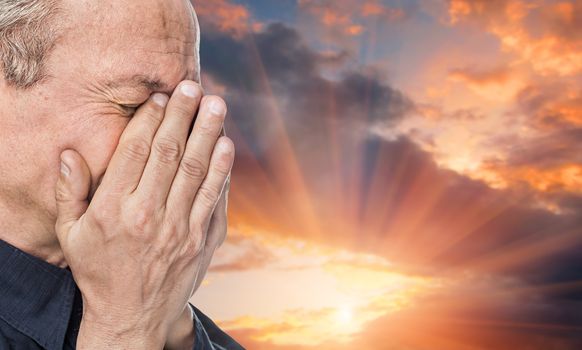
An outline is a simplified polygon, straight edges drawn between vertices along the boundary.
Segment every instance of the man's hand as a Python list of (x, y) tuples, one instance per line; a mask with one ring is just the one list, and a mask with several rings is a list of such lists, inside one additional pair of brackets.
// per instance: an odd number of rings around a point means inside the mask
[[(225, 102), (216, 97), (202, 97), (202, 89), (193, 82), (182, 82), (168, 103), (165, 95), (155, 94), (139, 109), (124, 131), (101, 184), (89, 204), (90, 172), (82, 157), (74, 151), (64, 151), (61, 157), (65, 165), (57, 186), (58, 219), (56, 229), (63, 252), (83, 296), (84, 312), (77, 347), (136, 348), (163, 348), (169, 331), (184, 313), (188, 300), (204, 274), (207, 251), (213, 251), (224, 238), (222, 230), (209, 230), (214, 212), (231, 170), (234, 158), (234, 147), (230, 139), (220, 135), (226, 112)], [(187, 132), (200, 103), (200, 109), (191, 136)]]
[[(201, 284), (208, 269), (215, 251), (226, 239), (228, 223), (227, 219), (228, 197), (230, 186), (230, 174), (224, 189), (212, 217), (208, 232), (205, 246), (202, 252), (203, 258), (199, 271), (197, 281), (193, 293), (194, 294)], [(190, 307), (186, 307), (180, 319), (173, 324), (168, 335), (164, 350), (173, 350), (192, 349), (192, 341), (194, 336), (193, 321), (193, 316)]]

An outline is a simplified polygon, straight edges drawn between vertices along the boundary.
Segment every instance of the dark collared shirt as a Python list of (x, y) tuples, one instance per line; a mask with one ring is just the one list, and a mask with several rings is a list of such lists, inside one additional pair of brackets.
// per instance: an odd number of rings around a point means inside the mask
[[(0, 350), (10, 349), (27, 350), (50, 350), (75, 349), (82, 313), (82, 300), (80, 292), (69, 269), (59, 268), (18, 249), (0, 239)], [(195, 338), (194, 350), (204, 350), (243, 349), (240, 345), (220, 329), (206, 316), (191, 304), (194, 312)]]

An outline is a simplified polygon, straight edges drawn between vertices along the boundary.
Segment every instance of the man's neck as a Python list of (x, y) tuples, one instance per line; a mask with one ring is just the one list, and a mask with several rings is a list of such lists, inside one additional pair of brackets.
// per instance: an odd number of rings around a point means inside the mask
[(0, 199), (0, 239), (16, 247), (49, 263), (63, 268), (67, 266), (63, 253), (61, 249), (54, 230), (54, 221), (48, 213), (32, 208), (25, 210), (8, 205)]

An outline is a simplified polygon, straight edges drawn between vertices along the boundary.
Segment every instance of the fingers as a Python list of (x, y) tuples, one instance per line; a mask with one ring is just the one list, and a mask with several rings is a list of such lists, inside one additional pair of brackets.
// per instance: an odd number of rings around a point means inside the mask
[(218, 138), (222, 130), (226, 114), (226, 106), (223, 100), (215, 96), (208, 96), (203, 98), (198, 116), (195, 122), (191, 136), (188, 140), (186, 148), (167, 199), (166, 207), (186, 217), (189, 215), (197, 192), (204, 179), (208, 173), (209, 163)]
[(230, 181), (230, 173), (225, 184), (224, 188), (215, 208), (209, 225), (207, 238), (206, 241), (206, 247), (212, 250), (222, 245), (226, 238), (228, 224), (227, 215), (227, 210)]
[(226, 238), (228, 229), (227, 212), (228, 195), (229, 179), (227, 183), (213, 213), (212, 218), (209, 225), (207, 237), (205, 242), (205, 246), (203, 250), (201, 263), (193, 293), (197, 291), (204, 279), (209, 267), (216, 249), (222, 245)]
[[(233, 165), (235, 153), (234, 145), (228, 137), (220, 137), (217, 143), (211, 159), (208, 174), (196, 194), (190, 215), (190, 235), (198, 235), (195, 237), (191, 237), (190, 241), (197, 242), (203, 247), (207, 238), (199, 235), (205, 236), (208, 231), (212, 215), (222, 194), (224, 187)], [(218, 238), (212, 237), (213, 241)]]
[(197, 272), (196, 281), (192, 292), (191, 297), (195, 294), (203, 282), (208, 270), (215, 252), (215, 250), (205, 248), (203, 251), (200, 263), (199, 264), (199, 268)]
[(64, 237), (74, 223), (86, 212), (88, 205), (88, 197), (90, 189), (91, 179), (91, 174), (88, 166), (80, 154), (72, 150), (66, 150), (61, 155), (61, 174), (56, 185), (57, 221), (55, 226), (58, 238), (62, 242)]
[(183, 155), (188, 136), (188, 131), (196, 113), (203, 93), (200, 85), (190, 81), (183, 81), (175, 90), (166, 108), (166, 114), (154, 138), (150, 155), (138, 187), (137, 191), (151, 198), (161, 206), (165, 205), (170, 189)]
[(129, 193), (133, 192), (137, 187), (149, 157), (152, 141), (164, 117), (165, 108), (169, 98), (165, 94), (156, 93), (151, 96), (137, 111), (126, 127), (121, 137), (117, 148), (113, 155), (96, 195), (104, 191), (122, 192)]

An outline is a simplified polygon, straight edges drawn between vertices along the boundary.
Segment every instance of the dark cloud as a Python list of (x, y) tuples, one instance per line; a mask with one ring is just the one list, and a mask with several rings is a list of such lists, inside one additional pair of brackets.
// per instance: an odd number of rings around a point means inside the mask
[(399, 91), (389, 86), (373, 71), (349, 71), (334, 79), (323, 77), (320, 68), (329, 64), (330, 58), (328, 54), (316, 52), (308, 46), (297, 31), (282, 24), (276, 23), (268, 26), (265, 30), (240, 40), (218, 32), (209, 32), (203, 37), (201, 50), (203, 69), (220, 83), (227, 87), (227, 96), (234, 116), (251, 143), (256, 143), (254, 150), (262, 150), (266, 147), (261, 141), (271, 142), (269, 135), (269, 126), (279, 114), (284, 120), (287, 132), (301, 135), (303, 138), (320, 136), (325, 130), (330, 118), (336, 118), (350, 125), (357, 123), (363, 125), (375, 121), (398, 121), (413, 110), (413, 103)]
[(559, 193), (555, 196), (556, 198), (556, 202), (558, 203), (559, 207), (566, 208), (570, 209), (572, 213), (582, 213), (582, 194), (565, 193)]
[[(582, 280), (582, 215), (582, 211), (572, 211), (568, 214), (560, 215), (529, 205), (533, 202), (527, 193), (517, 193), (492, 189), (482, 182), (472, 180), (436, 166), (430, 155), (405, 138), (401, 138), (394, 141), (370, 140), (366, 155), (366, 175), (362, 179), (365, 194), (360, 203), (362, 213), (371, 212), (373, 208), (382, 208), (381, 219), (369, 217), (362, 220), (358, 236), (359, 241), (377, 253), (391, 258), (398, 257), (406, 264), (431, 264), (439, 273), (473, 268), (484, 272), (518, 276), (529, 283), (540, 284)], [(580, 205), (580, 197), (569, 197), (570, 205)]]
[(317, 75), (316, 69), (320, 56), (306, 46), (297, 32), (293, 29), (282, 24), (271, 24), (263, 31), (252, 35), (250, 34), (240, 40), (216, 31), (204, 32), (201, 45), (201, 58), (204, 69), (219, 81), (234, 89), (242, 89), (248, 93), (265, 93), (264, 86), (266, 82), (260, 79), (268, 76), (271, 83), (281, 83), (288, 79), (301, 80), (311, 75)]
[(549, 132), (529, 140), (523, 142), (508, 144), (507, 150), (508, 158), (506, 162), (507, 166), (527, 166), (545, 169), (551, 168), (565, 164), (582, 164), (582, 128), (565, 128), (560, 130)]
[[(337, 103), (337, 118), (358, 117), (363, 114), (375, 119), (400, 119), (413, 107), (412, 102), (401, 93), (387, 85), (375, 71), (350, 71), (334, 80), (323, 77), (319, 69), (332, 61), (345, 60), (346, 51), (332, 57), (327, 53), (319, 53), (308, 47), (297, 31), (282, 24), (275, 23), (270, 25), (263, 31), (241, 42), (227, 36), (210, 34), (203, 42), (202, 59), (205, 69), (222, 83), (238, 91), (242, 91), (246, 94), (258, 94), (263, 95), (272, 92), (278, 100), (289, 99), (298, 111), (288, 110), (294, 117), (310, 112), (320, 119), (329, 115), (329, 110), (321, 110), (326, 98), (333, 98)], [(314, 106), (311, 101), (317, 101)]]
[[(580, 325), (580, 306), (569, 304), (557, 309), (555, 305), (543, 305), (537, 302), (514, 300), (510, 303), (505, 302), (497, 296), (470, 295), (464, 294), (452, 299), (450, 295), (443, 298), (432, 297), (419, 303), (417, 307), (377, 319), (367, 325), (365, 335), (355, 340), (351, 348), (372, 348), (378, 344), (390, 344), (385, 348), (394, 350), (413, 349), (425, 349), (427, 344), (431, 344), (430, 348), (451, 350), (470, 349), (488, 349), (509, 350), (520, 349), (543, 350), (551, 349), (570, 350), (578, 349), (582, 344), (582, 334), (579, 329), (571, 326), (556, 326), (571, 323), (569, 318), (576, 318)], [(556, 310), (568, 310), (562, 315), (555, 315)], [(542, 323), (537, 321), (540, 316), (545, 319)], [(555, 316), (550, 320), (550, 315)]]

